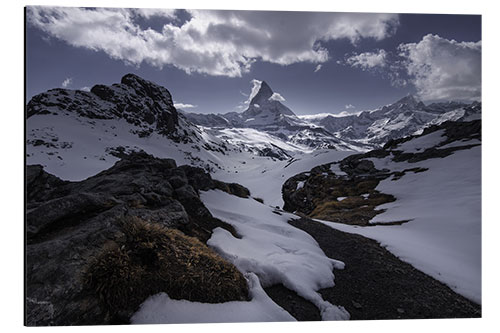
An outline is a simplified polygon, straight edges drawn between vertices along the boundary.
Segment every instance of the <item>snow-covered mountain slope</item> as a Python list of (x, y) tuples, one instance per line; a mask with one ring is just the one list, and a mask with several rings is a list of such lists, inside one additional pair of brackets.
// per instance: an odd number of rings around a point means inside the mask
[(212, 172), (236, 173), (250, 160), (261, 166), (277, 160), (289, 160), (294, 156), (310, 152), (312, 149), (301, 140), (286, 140), (266, 132), (248, 128), (229, 128), (215, 129), (194, 125), (174, 108), (171, 96), (167, 89), (129, 73), (122, 78), (121, 83), (108, 86), (98, 85), (93, 87), (90, 92), (62, 89), (54, 89), (36, 96), (27, 104), (27, 164), (42, 164), (46, 171), (68, 180), (79, 180), (84, 179), (110, 167), (118, 160), (123, 153), (143, 150), (155, 156), (175, 159), (179, 165), (188, 164), (201, 167)]
[(317, 149), (355, 150), (364, 151), (372, 147), (361, 142), (355, 142), (349, 139), (339, 139), (322, 126), (317, 125), (302, 119), (296, 115), (286, 106), (281, 102), (282, 98), (278, 97), (264, 80), (258, 84), (255, 95), (251, 99), (248, 107), (243, 113), (231, 112), (223, 114), (207, 114), (183, 112), (186, 118), (193, 123), (202, 126), (213, 129), (244, 128), (249, 128), (270, 134), (282, 141), (295, 145), (304, 146), (306, 150)]
[(456, 121), (467, 121), (481, 118), (481, 103), (476, 102), (469, 104), (457, 102), (434, 103), (426, 105), (411, 95), (405, 97), (392, 104), (373, 110), (359, 112), (355, 114), (339, 116), (332, 114), (297, 116), (277, 98), (273, 91), (265, 81), (259, 82), (258, 91), (250, 100), (248, 108), (242, 113), (232, 112), (221, 114), (207, 114), (183, 112), (187, 119), (195, 124), (214, 129), (241, 128), (251, 128), (266, 132), (284, 141), (309, 147), (315, 149), (344, 149), (363, 151), (383, 146), (389, 140), (420, 133), (428, 126), (442, 123), (449, 120)]
[(389, 140), (404, 137), (410, 135), (421, 133), (424, 128), (434, 124), (439, 124), (449, 120), (456, 121), (467, 121), (481, 118), (481, 103), (468, 104), (457, 102), (435, 103), (426, 105), (410, 94), (394, 103), (375, 110), (362, 112), (352, 115), (344, 116), (326, 115), (314, 117), (305, 116), (301, 118), (324, 128), (339, 138), (380, 147)]
[[(336, 229), (365, 236), (376, 240), (401, 259), (411, 264), (416, 268), (442, 282), (458, 293), (477, 303), (481, 301), (481, 120), (466, 122), (446, 122), (438, 126), (434, 125), (424, 130), (422, 135), (390, 141), (383, 148), (363, 154), (351, 155), (338, 163), (319, 166), (306, 173), (297, 175), (286, 182), (284, 188), (287, 209), (304, 213)], [(366, 223), (359, 223), (366, 218)]]

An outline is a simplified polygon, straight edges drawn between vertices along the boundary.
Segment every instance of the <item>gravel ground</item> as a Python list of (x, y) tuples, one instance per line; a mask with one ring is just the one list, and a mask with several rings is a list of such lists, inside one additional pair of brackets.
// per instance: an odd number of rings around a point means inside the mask
[[(357, 235), (342, 232), (310, 219), (303, 218), (297, 220), (289, 221), (292, 225), (309, 233), (318, 243), (327, 256), (343, 261), (346, 265), (345, 270), (335, 270), (335, 286), (320, 291), (324, 299), (333, 304), (343, 306), (350, 314), (352, 320), (400, 319), (457, 318), (481, 318), (481, 306), (454, 292), (450, 288), (399, 259), (373, 240)], [(281, 285), (265, 289), (272, 299), (299, 320), (308, 321), (319, 320), (318, 309), (311, 309), (312, 304)]]

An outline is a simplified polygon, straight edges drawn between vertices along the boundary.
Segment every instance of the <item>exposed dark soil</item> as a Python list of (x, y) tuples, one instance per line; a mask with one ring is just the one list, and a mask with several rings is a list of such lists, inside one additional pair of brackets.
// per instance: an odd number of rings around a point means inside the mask
[(272, 300), (292, 315), (296, 319), (299, 321), (320, 321), (321, 317), (318, 309), (314, 304), (298, 295), (293, 291), (285, 287), (281, 284), (265, 288), (264, 289), (265, 291)]
[[(324, 299), (333, 304), (343, 306), (350, 314), (352, 320), (396, 319), (453, 318), (476, 318), (481, 317), (481, 306), (452, 291), (449, 287), (416, 269), (412, 266), (402, 261), (381, 246), (377, 242), (358, 235), (341, 232), (313, 220), (304, 218), (296, 220), (289, 221), (290, 224), (309, 233), (318, 243), (327, 256), (343, 261), (346, 265), (343, 270), (335, 270), (335, 286), (320, 291)], [(314, 312), (309, 308), (311, 304), (303, 299), (294, 303), (292, 315), (300, 320), (318, 320), (318, 311)], [(282, 286), (278, 292), (266, 290), (273, 300), (288, 311), (291, 306), (286, 304), (291, 302), (291, 292)]]

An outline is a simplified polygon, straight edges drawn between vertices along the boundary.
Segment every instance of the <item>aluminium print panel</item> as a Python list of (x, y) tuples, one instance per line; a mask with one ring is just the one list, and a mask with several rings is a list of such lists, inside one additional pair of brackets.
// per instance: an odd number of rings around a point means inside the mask
[(26, 102), (25, 326), (310, 321), (481, 317), (481, 15), (159, 9), (29, 6), (25, 8)]

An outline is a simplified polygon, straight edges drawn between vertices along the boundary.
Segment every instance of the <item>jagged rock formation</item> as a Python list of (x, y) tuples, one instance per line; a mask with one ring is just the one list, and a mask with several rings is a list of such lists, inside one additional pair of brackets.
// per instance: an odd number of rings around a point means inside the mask
[(154, 131), (164, 135), (173, 135), (179, 122), (177, 111), (174, 106), (171, 95), (167, 89), (133, 74), (123, 76), (120, 83), (109, 86), (103, 85), (95, 85), (89, 92), (77, 90), (59, 89), (53, 89), (33, 97), (27, 105), (27, 117), (29, 118), (35, 115), (50, 114), (55, 115), (70, 112), (89, 119), (123, 119), (132, 124), (140, 127), (144, 130), (140, 134), (144, 136), (150, 134)]
[[(125, 322), (140, 302), (136, 298), (129, 308), (111, 310), (102, 303), (97, 292), (86, 288), (82, 279), (92, 259), (102, 251), (103, 246), (109, 242), (126, 245), (126, 228), (121, 221), (128, 218), (135, 218), (160, 228), (177, 229), (204, 242), (209, 238), (214, 227), (222, 227), (237, 235), (231, 226), (213, 217), (199, 198), (198, 191), (217, 188), (242, 197), (248, 197), (249, 191), (240, 185), (224, 183), (213, 179), (201, 169), (189, 166), (177, 167), (173, 160), (155, 158), (144, 153), (133, 153), (118, 162), (111, 168), (80, 182), (63, 181), (47, 173), (39, 165), (27, 166), (27, 230), (26, 265), (27, 303), (27, 325), (63, 325), (108, 324), (116, 321)], [(236, 271), (230, 274), (238, 274), (239, 284), (229, 298), (215, 301), (246, 299), (246, 286), (241, 290), (241, 282), (245, 279)], [(235, 270), (230, 264), (224, 263), (228, 268), (210, 273), (215, 274)], [(179, 241), (193, 243), (183, 235)], [(232, 288), (232, 284), (226, 284), (223, 288)], [(210, 254), (211, 259), (217, 255)], [(152, 230), (150, 226), (144, 230)]]

